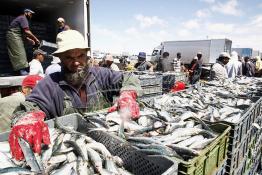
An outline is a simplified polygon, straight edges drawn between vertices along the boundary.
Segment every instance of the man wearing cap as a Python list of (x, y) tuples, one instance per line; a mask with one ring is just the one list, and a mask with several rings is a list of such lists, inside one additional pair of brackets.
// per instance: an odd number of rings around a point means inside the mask
[(139, 52), (138, 57), (138, 62), (133, 66), (139, 71), (144, 71), (148, 70), (152, 72), (153, 72), (153, 66), (150, 62), (146, 61), (146, 53), (144, 52)]
[(12, 94), (12, 95), (2, 98), (0, 98), (0, 120), (1, 118), (0, 127), (0, 133), (6, 131), (10, 129), (11, 117), (16, 107), (20, 105), (20, 103), (25, 101), (25, 97), (30, 94), (32, 90), (38, 82), (39, 81), (43, 78), (37, 75), (29, 75), (23, 79), (22, 83), (22, 87), (21, 92), (17, 92)]
[(219, 56), (219, 57), (214, 65), (212, 66), (211, 71), (211, 77), (210, 75), (211, 80), (221, 80), (226, 79), (228, 78), (228, 74), (226, 69), (225, 66), (229, 61), (230, 60), (230, 56), (229, 53), (225, 52), (222, 52)]
[(29, 74), (32, 75), (39, 75), (43, 77), (44, 77), (44, 73), (43, 68), (41, 63), (44, 61), (44, 58), (46, 54), (47, 53), (41, 50), (42, 49), (38, 49), (33, 52), (33, 58), (31, 62), (29, 63), (30, 67), (30, 69)]
[(106, 67), (107, 67), (112, 70), (117, 71), (119, 71), (119, 69), (117, 65), (115, 64), (114, 63), (113, 56), (111, 55), (106, 55), (105, 61)]
[(63, 31), (70, 30), (70, 27), (69, 26), (65, 24), (65, 22), (64, 18), (60, 17), (57, 19), (58, 29), (58, 33), (62, 32)]
[(11, 23), (8, 29), (6, 36), (7, 45), (8, 53), (10, 60), (12, 64), (13, 70), (18, 72), (18, 74), (23, 75), (24, 75), (28, 74), (26, 69), (28, 68), (28, 63), (25, 49), (23, 41), (23, 39), (24, 35), (26, 39), (34, 45), (38, 44), (40, 43), (36, 36), (30, 31), (29, 25), (29, 21), (32, 17), (33, 11), (29, 9), (25, 9), (23, 14), (14, 19)]
[[(57, 36), (57, 40), (58, 49), (52, 54), (60, 58), (62, 68), (61, 72), (56, 72), (47, 76), (43, 79), (26, 99), (26, 101), (19, 106), (13, 115), (12, 124), (12, 129), (9, 136), (10, 149), (13, 157), (18, 160), (22, 160), (24, 158), (18, 142), (19, 135), (23, 135), (31, 145), (36, 153), (41, 153), (41, 144), (50, 144), (50, 138), (48, 128), (44, 121), (55, 117), (77, 112), (82, 113), (93, 111), (110, 107), (108, 111), (111, 112), (118, 110), (125, 111), (125, 116), (135, 120), (139, 117), (139, 107), (136, 99), (141, 89), (138, 78), (130, 73), (123, 73), (100, 67), (89, 67), (90, 58), (86, 54), (90, 50), (83, 36), (77, 31), (71, 30), (61, 32)], [(113, 96), (120, 95), (113, 106)]]
[(53, 56), (53, 61), (52, 59), (51, 65), (48, 66), (45, 71), (45, 74), (48, 75), (55, 72), (61, 72), (61, 64), (60, 66), (61, 60), (57, 57)]

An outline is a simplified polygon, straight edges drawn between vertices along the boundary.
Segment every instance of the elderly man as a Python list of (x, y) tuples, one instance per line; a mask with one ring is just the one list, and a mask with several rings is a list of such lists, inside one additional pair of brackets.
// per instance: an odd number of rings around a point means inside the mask
[(226, 69), (225, 66), (229, 61), (230, 59), (230, 55), (226, 52), (222, 52), (219, 56), (219, 58), (218, 58), (216, 63), (212, 66), (211, 73), (211, 79), (214, 80), (220, 80), (228, 78), (228, 74)]
[(25, 9), (23, 14), (14, 19), (11, 23), (7, 32), (6, 37), (8, 53), (12, 66), (14, 71), (18, 71), (19, 76), (20, 75), (24, 75), (28, 74), (27, 70), (26, 70), (28, 67), (28, 63), (25, 49), (23, 41), (23, 35), (25, 35), (25, 38), (33, 44), (31, 45), (39, 44), (40, 42), (30, 30), (28, 21), (32, 18), (33, 11), (29, 9)]
[(10, 129), (10, 125), (11, 121), (10, 119), (16, 107), (20, 105), (20, 103), (25, 101), (25, 97), (30, 94), (35, 85), (43, 78), (37, 75), (29, 75), (25, 77), (22, 82), (22, 87), (21, 92), (17, 92), (12, 94), (12, 95), (2, 98), (0, 98), (0, 120), (1, 118), (0, 127), (0, 132), (3, 132)]
[(62, 32), (63, 31), (70, 30), (70, 27), (67, 25), (66, 24), (64, 18), (60, 17), (57, 19), (58, 29), (58, 33)]
[(136, 101), (137, 96), (141, 89), (138, 79), (130, 74), (125, 74), (105, 68), (97, 67), (89, 67), (89, 58), (86, 53), (90, 50), (84, 40), (84, 38), (78, 31), (70, 30), (59, 33), (57, 36), (57, 42), (58, 48), (53, 54), (61, 59), (62, 71), (51, 74), (43, 79), (26, 99), (26, 101), (17, 108), (16, 112), (13, 116), (12, 125), (12, 129), (9, 138), (10, 147), (12, 156), (18, 160), (23, 159), (23, 155), (18, 143), (18, 137), (22, 135), (29, 141), (36, 153), (40, 153), (42, 141), (45, 144), (50, 144), (48, 128), (44, 121), (55, 117), (77, 112), (87, 112), (102, 109), (112, 105), (114, 95), (120, 95), (114, 106), (109, 108), (109, 112), (117, 110), (124, 110), (127, 116), (136, 119), (139, 117), (139, 107)]

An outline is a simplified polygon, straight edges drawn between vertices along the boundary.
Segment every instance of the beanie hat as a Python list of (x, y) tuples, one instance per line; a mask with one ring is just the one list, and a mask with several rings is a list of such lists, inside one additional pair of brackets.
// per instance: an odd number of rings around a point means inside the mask
[(27, 87), (34, 88), (37, 83), (42, 79), (44, 78), (38, 75), (29, 75), (27, 76), (26, 76), (22, 82), (22, 86), (25, 87)]

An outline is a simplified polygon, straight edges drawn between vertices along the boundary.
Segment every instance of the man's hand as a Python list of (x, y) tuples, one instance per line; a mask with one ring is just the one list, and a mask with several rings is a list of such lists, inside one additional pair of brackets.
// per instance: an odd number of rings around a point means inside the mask
[(137, 94), (135, 91), (129, 90), (131, 91), (125, 91), (121, 92), (120, 96), (115, 105), (110, 108), (109, 108), (108, 112), (113, 112), (117, 110), (128, 112), (132, 119), (136, 119), (139, 118), (140, 109), (138, 103), (136, 102)]
[(46, 116), (44, 112), (40, 111), (33, 111), (27, 113), (14, 124), (12, 128), (11, 132), (9, 136), (9, 142), (12, 156), (17, 160), (21, 160), (25, 157), (24, 156), (18, 141), (20, 136), (21, 137), (26, 140), (30, 144), (33, 149), (34, 153), (41, 153), (41, 144), (43, 143), (47, 145), (51, 144), (50, 143), (50, 137), (48, 127), (46, 123), (44, 123), (44, 119)]

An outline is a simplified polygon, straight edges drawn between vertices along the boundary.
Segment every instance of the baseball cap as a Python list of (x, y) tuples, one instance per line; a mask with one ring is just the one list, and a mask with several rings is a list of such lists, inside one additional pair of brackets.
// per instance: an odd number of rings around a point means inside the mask
[(24, 8), (24, 14), (25, 12), (29, 12), (33, 14), (36, 13), (30, 9), (26, 8), (25, 10)]
[(26, 76), (22, 82), (22, 86), (25, 87), (29, 87), (34, 88), (37, 83), (42, 79), (44, 78), (38, 75), (29, 75), (27, 76)]
[(146, 53), (144, 52), (139, 52), (138, 57), (141, 58), (145, 58), (146, 60)]
[(34, 49), (33, 55), (34, 57), (40, 54), (44, 55), (48, 54), (47, 53), (40, 49), (36, 49), (35, 51)]

